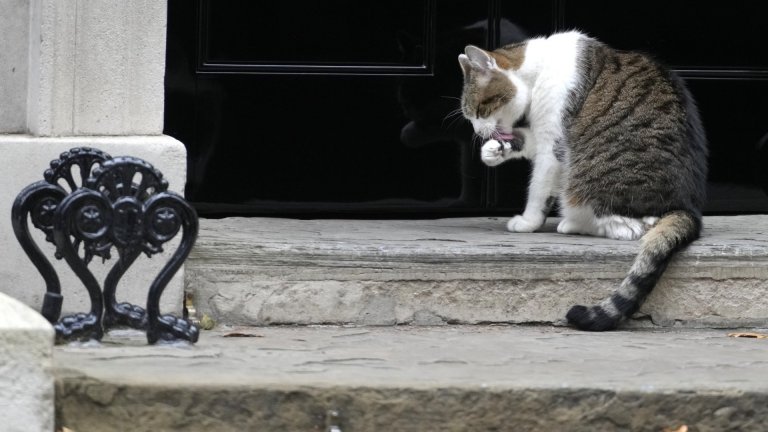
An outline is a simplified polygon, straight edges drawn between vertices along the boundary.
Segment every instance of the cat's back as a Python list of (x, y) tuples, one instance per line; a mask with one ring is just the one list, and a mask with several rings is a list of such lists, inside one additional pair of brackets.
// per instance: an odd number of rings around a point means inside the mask
[(658, 128), (673, 128), (684, 125), (684, 120), (686, 107), (684, 95), (673, 73), (647, 54), (637, 52), (616, 50), (594, 39), (586, 38), (580, 41), (578, 64), (580, 79), (580, 95), (583, 100), (574, 125), (585, 127), (590, 124), (607, 122), (611, 124), (628, 126), (636, 120), (647, 124), (645, 116), (655, 116), (658, 121), (652, 123)]
[(643, 53), (617, 50), (594, 39), (581, 39), (578, 57), (579, 81), (571, 95), (571, 107), (565, 122), (570, 152), (568, 164), (573, 192), (591, 196), (598, 213), (632, 216), (655, 214), (674, 209), (699, 210), (703, 204), (706, 175), (706, 141), (696, 105), (682, 80), (649, 55)]
[(502, 48), (510, 51), (524, 49), (524, 61), (521, 65), (520, 72), (524, 75), (529, 74), (539, 79), (552, 79), (557, 76), (564, 77), (574, 74), (580, 43), (589, 37), (577, 31), (567, 31), (553, 34), (547, 37), (540, 37), (529, 39), (524, 42)]

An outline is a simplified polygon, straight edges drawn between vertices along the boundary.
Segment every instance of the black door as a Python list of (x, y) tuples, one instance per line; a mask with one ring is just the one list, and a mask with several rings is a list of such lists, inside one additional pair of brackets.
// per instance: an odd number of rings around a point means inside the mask
[(471, 129), (457, 112), (462, 79), (456, 58), (468, 43), (492, 48), (563, 28), (579, 28), (619, 48), (642, 49), (653, 53), (684, 74), (700, 104), (712, 149), (709, 213), (768, 212), (768, 199), (764, 191), (766, 151), (758, 148), (768, 131), (768, 57), (758, 20), (768, 12), (767, 3), (747, 0), (733, 0), (727, 7), (702, 2), (566, 0), (539, 1), (397, 0), (382, 2), (359, 0), (313, 0), (272, 2), (247, 0), (170, 0), (166, 89), (166, 132), (185, 143), (189, 156), (187, 196), (203, 215), (284, 215), (303, 216), (410, 217), (516, 213), (523, 207), (529, 165), (514, 161), (492, 170), (483, 166), (478, 157), (480, 143), (473, 139)]

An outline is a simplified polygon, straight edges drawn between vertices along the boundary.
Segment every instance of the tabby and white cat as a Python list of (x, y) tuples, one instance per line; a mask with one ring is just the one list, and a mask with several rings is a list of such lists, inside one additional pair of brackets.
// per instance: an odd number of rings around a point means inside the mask
[[(557, 228), (559, 233), (592, 235), (624, 240), (641, 239), (640, 251), (627, 275), (616, 292), (598, 304), (590, 307), (572, 306), (566, 317), (571, 324), (581, 329), (598, 331), (612, 329), (636, 311), (658, 281), (674, 253), (698, 238), (701, 228), (701, 210), (705, 199), (707, 144), (695, 103), (681, 79), (646, 55), (616, 50), (579, 32), (571, 31), (533, 39), (488, 52), (470, 45), (458, 58), (464, 75), (462, 110), (477, 134), (488, 141), (482, 146), (482, 160), (491, 167), (513, 158), (526, 158), (534, 161), (525, 211), (510, 220), (507, 227), (512, 232), (532, 232), (541, 227), (552, 205), (557, 202), (563, 218)], [(529, 127), (514, 128), (522, 118), (528, 119)]]

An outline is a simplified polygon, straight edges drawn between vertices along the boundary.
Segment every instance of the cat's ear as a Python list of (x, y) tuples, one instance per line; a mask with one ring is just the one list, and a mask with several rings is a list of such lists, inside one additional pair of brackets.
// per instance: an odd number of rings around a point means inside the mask
[(466, 77), (469, 73), (472, 68), (471, 61), (465, 54), (460, 54), (458, 58), (460, 64), (462, 69), (463, 75)]
[(489, 71), (493, 69), (498, 69), (496, 61), (488, 52), (472, 45), (468, 45), (465, 49), (465, 53), (472, 65), (480, 70)]

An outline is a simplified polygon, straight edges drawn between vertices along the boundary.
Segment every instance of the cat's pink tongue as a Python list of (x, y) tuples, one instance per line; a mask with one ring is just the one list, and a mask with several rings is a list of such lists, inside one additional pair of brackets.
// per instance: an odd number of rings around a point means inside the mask
[(515, 135), (511, 133), (508, 133), (494, 132), (492, 137), (498, 141), (511, 141), (515, 139)]

